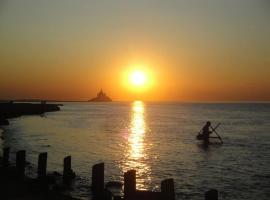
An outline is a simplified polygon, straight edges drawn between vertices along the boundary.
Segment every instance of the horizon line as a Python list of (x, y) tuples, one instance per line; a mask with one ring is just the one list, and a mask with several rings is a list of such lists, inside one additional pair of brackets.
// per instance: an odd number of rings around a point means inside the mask
[[(111, 102), (111, 103), (116, 102), (130, 102), (139, 101), (153, 103), (195, 103), (206, 103), (204, 104), (211, 103), (270, 103), (270, 100), (227, 100), (209, 101), (191, 100), (192, 101), (173, 100), (142, 100), (139, 99), (135, 100), (116, 100)], [(89, 100), (75, 100), (77, 99), (70, 100), (44, 99), (0, 99), (0, 103), (3, 102), (11, 102), (9, 101), (18, 102), (39, 102), (43, 101), (52, 102), (74, 102), (89, 103)], [(95, 103), (93, 102), (92, 102), (90, 103)]]

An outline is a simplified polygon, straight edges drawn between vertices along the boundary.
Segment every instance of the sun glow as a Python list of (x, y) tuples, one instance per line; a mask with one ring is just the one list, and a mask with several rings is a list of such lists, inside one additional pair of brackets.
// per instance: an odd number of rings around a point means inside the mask
[(153, 68), (145, 64), (134, 64), (129, 66), (128, 66), (122, 71), (123, 77), (122, 79), (123, 87), (132, 100), (136, 100), (141, 99), (139, 100), (145, 99), (146, 95), (150, 95), (150, 92), (152, 92), (154, 87), (155, 87), (155, 75), (153, 71)]
[(146, 73), (142, 71), (135, 71), (131, 73), (129, 79), (130, 83), (135, 86), (142, 86), (146, 84), (147, 78)]

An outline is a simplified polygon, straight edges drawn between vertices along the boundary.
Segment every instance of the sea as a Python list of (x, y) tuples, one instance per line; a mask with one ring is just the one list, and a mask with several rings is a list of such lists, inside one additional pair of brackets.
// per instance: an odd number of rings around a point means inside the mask
[[(77, 176), (71, 188), (67, 193), (75, 197), (87, 200), (92, 198), (91, 191), (91, 169), (93, 165), (101, 162), (105, 162), (105, 181), (123, 181), (123, 173), (135, 168), (137, 179), (137, 189), (159, 191), (161, 181), (173, 177), (175, 185), (176, 199), (203, 200), (205, 191), (213, 188), (218, 190), (220, 199), (240, 200), (268, 200), (270, 195), (270, 104), (266, 103), (161, 103), (136, 101), (128, 102), (95, 103), (91, 102), (77, 103), (63, 103), (61, 111), (46, 113), (41, 116), (26, 116), (10, 119), (10, 125), (2, 128), (0, 147), (10, 146), (11, 150), (11, 162), (15, 163), (15, 153), (19, 150), (26, 150), (27, 168), (27, 175), (36, 177), (38, 153), (48, 152), (48, 172), (63, 172), (63, 157), (72, 155), (72, 167)], [(207, 148), (195, 137), (207, 121), (211, 121), (213, 127), (220, 123), (220, 125), (216, 130), (223, 140), (223, 145), (219, 139), (211, 139), (211, 143)]]

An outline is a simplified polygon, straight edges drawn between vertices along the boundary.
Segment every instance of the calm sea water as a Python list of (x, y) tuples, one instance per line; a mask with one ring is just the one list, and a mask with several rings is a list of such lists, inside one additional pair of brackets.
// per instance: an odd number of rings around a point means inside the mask
[[(60, 112), (47, 113), (44, 117), (36, 116), (23, 117), (10, 120), (12, 125), (5, 127), (3, 135), (4, 140), (0, 142), (1, 146), (11, 146), (14, 154), (16, 150), (27, 149), (27, 159), (31, 164), (28, 168), (28, 173), (35, 176), (37, 157), (39, 152), (48, 152), (48, 170), (62, 172), (62, 161), (65, 156), (72, 155), (72, 166), (77, 175), (73, 190), (70, 194), (83, 199), (90, 199), (91, 166), (101, 161), (105, 163), (105, 169), (106, 181), (113, 180), (123, 180), (123, 173), (130, 169), (137, 169), (137, 188), (142, 189), (159, 190), (160, 181), (167, 178), (174, 178), (177, 195), (177, 199), (203, 199), (203, 193), (209, 189), (214, 188), (219, 189), (221, 199), (258, 199), (263, 200), (269, 199), (270, 187), (270, 104), (188, 104), (166, 103), (145, 103), (137, 101), (130, 103), (65, 103)], [(206, 150), (195, 138), (196, 134), (208, 119), (214, 124), (220, 123), (222, 124), (217, 130), (224, 140), (224, 145), (213, 144)]]

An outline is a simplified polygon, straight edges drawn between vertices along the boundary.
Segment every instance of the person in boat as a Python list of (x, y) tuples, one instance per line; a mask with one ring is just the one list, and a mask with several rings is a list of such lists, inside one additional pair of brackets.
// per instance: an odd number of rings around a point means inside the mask
[(210, 132), (211, 122), (209, 121), (207, 121), (202, 130), (202, 134), (203, 138), (205, 144), (209, 144), (209, 137), (212, 132), (211, 130)]

